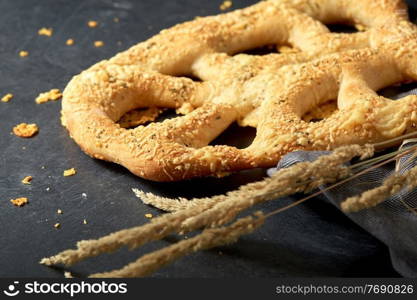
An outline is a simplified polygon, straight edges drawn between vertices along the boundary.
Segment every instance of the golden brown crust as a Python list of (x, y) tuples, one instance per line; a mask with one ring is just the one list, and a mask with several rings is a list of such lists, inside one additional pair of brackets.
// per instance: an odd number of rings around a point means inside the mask
[[(407, 79), (417, 79), (416, 27), (407, 21), (406, 7), (400, 0), (369, 0), (361, 1), (339, 0), (270, 0), (226, 14), (203, 18), (175, 26), (119, 54), (107, 61), (100, 62), (73, 78), (64, 91), (62, 107), (62, 120), (73, 138), (89, 156), (119, 163), (138, 176), (159, 181), (173, 181), (199, 176), (213, 175), (250, 168), (272, 166), (286, 153), (296, 150), (329, 149), (344, 144), (376, 142), (399, 135), (415, 128), (417, 97), (410, 96), (395, 102), (376, 95), (375, 91), (387, 85)], [(186, 114), (180, 117), (131, 129), (122, 128), (117, 122), (125, 113), (134, 109), (151, 107), (171, 108)], [(251, 146), (241, 150), (228, 146), (206, 146), (234, 121), (257, 128), (257, 135)], [(301, 51), (294, 53), (257, 56), (235, 53), (267, 44), (289, 44)], [(338, 110), (320, 122), (306, 122), (302, 117), (316, 106), (338, 98)], [(347, 22), (367, 27), (367, 31), (348, 35), (331, 33), (323, 23)], [(202, 80), (198, 82), (184, 77), (172, 77), (191, 74)]]

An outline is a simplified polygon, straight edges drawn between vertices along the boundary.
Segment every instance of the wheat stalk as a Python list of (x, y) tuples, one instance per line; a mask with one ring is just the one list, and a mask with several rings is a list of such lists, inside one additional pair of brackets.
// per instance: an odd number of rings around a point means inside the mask
[[(375, 158), (365, 159), (373, 156), (374, 145), (351, 145), (338, 148), (328, 155), (324, 155), (312, 162), (300, 162), (288, 168), (279, 170), (270, 177), (258, 182), (248, 184), (226, 194), (212, 197), (188, 200), (183, 198), (173, 199), (161, 197), (135, 190), (135, 194), (141, 197), (144, 203), (172, 212), (153, 219), (150, 223), (116, 232), (95, 240), (79, 241), (76, 249), (70, 249), (41, 260), (41, 264), (50, 265), (59, 264), (70, 265), (90, 257), (116, 250), (123, 246), (136, 248), (151, 241), (159, 240), (170, 234), (192, 231), (205, 228), (200, 234), (143, 256), (134, 262), (118, 270), (90, 275), (93, 277), (123, 277), (146, 276), (165, 265), (189, 253), (222, 245), (236, 241), (241, 236), (252, 232), (263, 224), (266, 219), (372, 170), (406, 155), (415, 153), (417, 145), (389, 153)], [(343, 210), (350, 212), (376, 205), (406, 187), (413, 188), (417, 186), (417, 166), (401, 175), (395, 173), (384, 181), (382, 186), (365, 192), (358, 196), (347, 199), (342, 205)], [(324, 184), (333, 184), (298, 201), (264, 215), (258, 211), (255, 217), (250, 216), (234, 220), (239, 213), (259, 203), (299, 192), (309, 192)], [(362, 161), (349, 166), (343, 164), (360, 155)], [(400, 140), (396, 138), (376, 145), (379, 147)], [(410, 133), (403, 138), (411, 137)]]
[[(219, 196), (213, 201), (202, 201), (199, 206), (187, 207), (174, 213), (164, 215), (154, 219), (151, 223), (113, 233), (96, 240), (81, 241), (77, 243), (77, 249), (69, 249), (51, 257), (42, 259), (41, 263), (46, 265), (61, 264), (70, 265), (87, 258), (107, 252), (112, 252), (123, 246), (134, 248), (138, 247), (148, 242), (161, 239), (171, 233), (196, 230), (200, 228), (218, 227), (212, 229), (221, 229), (219, 227), (231, 221), (242, 211), (256, 204), (285, 195), (301, 192), (310, 191), (325, 183), (333, 182), (347, 176), (351, 171), (343, 164), (358, 155), (363, 159), (373, 155), (373, 147), (369, 145), (364, 146), (352, 145), (338, 148), (331, 153), (323, 156), (312, 162), (302, 162), (277, 172), (272, 177), (256, 183), (251, 183), (223, 196)], [(191, 244), (184, 242), (178, 246), (174, 246), (154, 255), (162, 255), (163, 259), (155, 259), (149, 260), (149, 255), (141, 259), (121, 270), (108, 273), (97, 274), (97, 276), (114, 276), (134, 274), (139, 275), (149, 273), (135, 269), (155, 270), (176, 258), (174, 254), (171, 260), (166, 253), (173, 253), (187, 254)], [(192, 239), (204, 249), (210, 246), (218, 245), (234, 239), (247, 232), (237, 225), (242, 223), (234, 223), (231, 225), (223, 227), (222, 232), (226, 234), (224, 239), (220, 238), (208, 241), (207, 236), (213, 231), (205, 231)], [(248, 219), (242, 219), (235, 222), (243, 221)], [(177, 249), (173, 252), (169, 249)]]
[(361, 210), (373, 207), (381, 203), (388, 198), (396, 194), (405, 188), (412, 189), (417, 187), (417, 167), (413, 167), (413, 168), (409, 170), (402, 174), (396, 172), (391, 175), (385, 179), (382, 185), (373, 189), (364, 192), (358, 196), (350, 197), (340, 204), (343, 211), (347, 213), (352, 212), (357, 212)]
[(118, 270), (107, 272), (94, 274), (90, 276), (95, 278), (134, 277), (142, 277), (150, 274), (165, 265), (188, 254), (198, 251), (236, 242), (240, 236), (251, 233), (262, 225), (265, 219), (262, 213), (258, 212), (255, 218), (251, 216), (239, 219), (232, 224), (224, 227), (207, 229), (195, 237), (178, 242), (166, 247), (143, 256), (134, 262)]

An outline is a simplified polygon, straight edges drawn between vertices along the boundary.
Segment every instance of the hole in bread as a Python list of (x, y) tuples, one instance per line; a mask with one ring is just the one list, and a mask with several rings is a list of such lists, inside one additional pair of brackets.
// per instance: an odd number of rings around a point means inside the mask
[(417, 95), (417, 82), (415, 81), (407, 81), (409, 82), (399, 83), (395, 84), (385, 88), (381, 89), (377, 92), (379, 96), (382, 96), (389, 99), (393, 100), (397, 100), (408, 95), (413, 94)]
[(284, 45), (269, 44), (271, 45), (266, 45), (259, 47), (254, 48), (245, 50), (234, 54), (235, 55), (239, 54), (258, 55), (278, 54), (283, 53), (281, 54), (288, 53), (293, 53), (298, 52), (300, 51), (296, 48), (292, 47), (291, 45), (287, 45), (283, 44)]
[(411, 9), (408, 10), (409, 18), (410, 21), (414, 23), (417, 23), (417, 8), (416, 4), (412, 4), (412, 1), (408, 1)]
[(175, 118), (183, 115), (176, 112), (176, 109), (169, 108), (164, 108), (163, 111), (153, 122), (162, 122), (166, 120)]
[(340, 23), (336, 23), (334, 24), (326, 24), (326, 25), (330, 32), (337, 33), (356, 33), (361, 31), (365, 31), (366, 29), (364, 26), (360, 25), (348, 24)]
[(235, 54), (240, 54), (259, 55), (265, 55), (273, 53), (279, 53), (276, 45), (265, 45), (265, 46), (249, 49), (246, 50), (241, 52)]
[(180, 115), (176, 113), (175, 109), (171, 109), (155, 107), (148, 108), (144, 108), (132, 110), (124, 114), (117, 122), (122, 128), (132, 129), (140, 125), (146, 125), (152, 122), (162, 122), (162, 121), (180, 116)]
[(184, 77), (190, 79), (195, 82), (202, 82), (202, 80), (196, 76), (192, 74), (184, 74), (180, 75), (177, 75), (177, 77)]
[(239, 126), (235, 121), (224, 131), (215, 139), (208, 145), (226, 145), (235, 147), (239, 149), (244, 149), (251, 145), (256, 135), (256, 128), (251, 127), (247, 126), (245, 127)]
[(311, 123), (319, 122), (329, 117), (337, 111), (337, 100), (331, 100), (316, 106), (312, 109), (304, 114), (302, 118), (305, 122), (313, 122)]

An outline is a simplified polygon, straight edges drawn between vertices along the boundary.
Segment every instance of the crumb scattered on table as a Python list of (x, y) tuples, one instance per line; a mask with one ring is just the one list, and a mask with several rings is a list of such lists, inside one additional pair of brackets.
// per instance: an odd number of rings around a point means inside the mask
[(50, 191), (50, 187), (48, 187), (47, 186), (46, 191)]
[(117, 17), (113, 18), (113, 21), (116, 23), (120, 22), (119, 21), (119, 19), (120, 18)]
[(100, 47), (104, 46), (104, 42), (102, 41), (94, 41), (94, 46), (96, 47)]
[(56, 229), (60, 228), (61, 224), (59, 223), (55, 223), (54, 226)]
[(74, 44), (74, 40), (71, 38), (66, 41), (66, 45), (70, 46)]
[(150, 213), (147, 213), (146, 215), (145, 213), (145, 217), (149, 219), (150, 219), (154, 216)]
[(224, 11), (225, 10), (229, 9), (232, 5), (232, 1), (225, 1), (220, 5), (220, 9)]
[(13, 128), (13, 133), (17, 136), (25, 138), (28, 138), (34, 136), (39, 130), (38, 126), (35, 124), (20, 123)]
[(23, 50), (19, 52), (19, 56), (22, 57), (26, 57), (30, 54), (28, 53), (30, 52)]
[(74, 168), (69, 168), (71, 169), (64, 170), (63, 175), (64, 176), (72, 176), (76, 174), (76, 169)]
[(67, 278), (74, 278), (71, 272), (67, 271), (64, 272), (64, 277)]
[(62, 94), (60, 90), (58, 89), (50, 89), (52, 90), (42, 93), (40, 93), (36, 99), (35, 98), (35, 102), (38, 104), (41, 104), (50, 101), (55, 101), (61, 98), (62, 96)]
[(28, 203), (28, 198), (24, 197), (19, 197), (21, 198), (11, 199), (10, 202), (14, 205), (20, 207), (21, 207)]
[(44, 27), (38, 30), (38, 32), (39, 35), (44, 35), (49, 37), (52, 36), (53, 32), (53, 29), (51, 28), (46, 28)]
[(84, 225), (88, 224), (87, 220), (85, 219), (84, 218), (83, 223)]
[(24, 184), (30, 185), (33, 178), (32, 176), (27, 176), (23, 178), (21, 182)]
[(1, 98), (2, 103), (3, 102), (8, 102), (13, 98), (13, 94), (9, 93), (5, 95)]
[(82, 198), (86, 199), (87, 198), (87, 194), (86, 193), (82, 193), (81, 196)]
[(58, 209), (57, 212), (57, 214), (63, 214), (63, 211), (60, 209)]
[(88, 21), (87, 25), (91, 28), (94, 28), (98, 26), (98, 22), (93, 20), (89, 20), (91, 21)]

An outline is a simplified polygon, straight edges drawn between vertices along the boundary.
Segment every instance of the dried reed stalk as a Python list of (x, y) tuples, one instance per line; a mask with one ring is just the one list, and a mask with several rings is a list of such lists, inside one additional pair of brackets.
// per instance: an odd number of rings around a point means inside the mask
[[(298, 192), (305, 192), (310, 191), (322, 184), (333, 182), (350, 174), (350, 169), (342, 164), (359, 155), (363, 159), (373, 155), (373, 147), (369, 145), (365, 146), (352, 145), (338, 148), (329, 155), (325, 155), (312, 162), (302, 162), (285, 169), (280, 170), (271, 177), (259, 182), (248, 184), (235, 191), (231, 192), (226, 195), (209, 198), (199, 202), (198, 206), (183, 207), (175, 213), (164, 215), (154, 219), (148, 224), (116, 232), (96, 240), (81, 241), (77, 243), (77, 250), (70, 249), (51, 257), (42, 259), (40, 263), (48, 265), (63, 263), (67, 266), (87, 258), (107, 252), (112, 252), (125, 245), (134, 248), (138, 247), (148, 242), (161, 239), (171, 233), (196, 230), (203, 227), (213, 227), (225, 224), (233, 220), (237, 214), (258, 203)], [(146, 264), (148, 270), (154, 270), (167, 262), (172, 261), (165, 257), (166, 253), (177, 253), (166, 250), (160, 254), (164, 259), (150, 261), (143, 258), (135, 262), (134, 266)], [(243, 232), (232, 225), (230, 229), (223, 229), (232, 237), (238, 235)], [(211, 245), (221, 245), (222, 241), (228, 240), (219, 238), (203, 244), (205, 249)], [(205, 235), (197, 235), (193, 241), (199, 243), (206, 240), (206, 235), (213, 231), (207, 231)], [(130, 274), (135, 267), (131, 266), (127, 270), (121, 269)], [(193, 245), (189, 244), (185, 243), (181, 245)], [(179, 249), (174, 247), (170, 249)]]
[(101, 278), (132, 277), (140, 277), (147, 276), (163, 266), (168, 264), (188, 254), (198, 251), (236, 242), (240, 236), (251, 233), (262, 225), (265, 219), (262, 213), (257, 213), (256, 219), (250, 216), (238, 220), (229, 226), (217, 228), (206, 229), (200, 234), (192, 238), (181, 241), (143, 256), (134, 262), (127, 265), (121, 269), (108, 272), (94, 274), (88, 277)]
[(340, 204), (343, 211), (347, 213), (352, 212), (357, 212), (364, 209), (373, 207), (383, 202), (383, 201), (399, 192), (405, 188), (413, 189), (413, 188), (417, 187), (417, 167), (413, 167), (413, 168), (407, 171), (402, 174), (396, 172), (384, 180), (382, 185), (373, 189), (363, 192), (361, 195), (348, 198)]
[[(369, 145), (361, 147), (356, 145), (337, 148), (331, 155), (327, 155), (320, 157), (314, 162), (302, 162), (288, 168), (280, 170), (269, 178), (242, 186), (238, 190), (232, 191), (224, 195), (217, 195), (212, 197), (187, 199), (185, 198), (171, 198), (163, 197), (150, 193), (146, 193), (137, 189), (132, 189), (136, 196), (141, 199), (144, 203), (165, 211), (172, 212), (187, 209), (193, 207), (207, 206), (211, 207), (218, 203), (232, 199), (240, 199), (255, 196), (260, 191), (268, 190), (268, 192), (273, 190), (277, 193), (276, 197), (288, 195), (300, 192), (308, 192), (322, 184), (326, 183), (333, 182), (348, 175), (349, 170), (341, 165), (358, 155), (363, 159), (373, 156), (373, 147)], [(305, 184), (310, 180), (311, 184)]]

